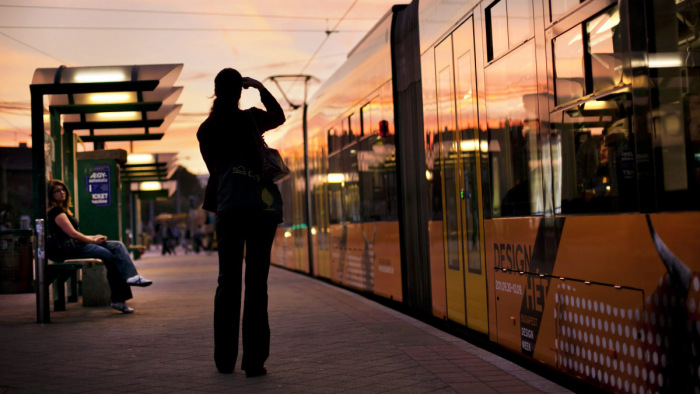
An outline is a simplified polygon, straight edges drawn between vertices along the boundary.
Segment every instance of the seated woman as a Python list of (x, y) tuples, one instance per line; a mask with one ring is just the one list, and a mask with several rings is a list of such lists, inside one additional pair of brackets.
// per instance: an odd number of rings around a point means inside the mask
[(107, 270), (107, 276), (111, 292), (111, 307), (124, 313), (132, 313), (134, 310), (128, 306), (125, 301), (132, 298), (130, 286), (148, 287), (152, 282), (139, 275), (130, 257), (128, 250), (121, 241), (107, 241), (107, 237), (103, 235), (85, 235), (79, 232), (78, 222), (73, 216), (70, 210), (71, 204), (69, 191), (64, 183), (59, 180), (51, 180), (48, 185), (48, 212), (46, 252), (48, 258), (59, 261), (82, 258), (96, 258), (102, 260)]

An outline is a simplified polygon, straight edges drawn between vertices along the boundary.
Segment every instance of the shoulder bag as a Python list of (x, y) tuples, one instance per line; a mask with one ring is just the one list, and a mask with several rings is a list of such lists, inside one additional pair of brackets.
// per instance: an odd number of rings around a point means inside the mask
[(289, 174), (290, 170), (284, 161), (277, 149), (271, 148), (267, 145), (258, 128), (252, 113), (249, 113), (256, 132), (256, 141), (258, 141), (258, 148), (261, 159), (262, 169), (262, 174), (263, 178), (270, 179), (275, 182)]

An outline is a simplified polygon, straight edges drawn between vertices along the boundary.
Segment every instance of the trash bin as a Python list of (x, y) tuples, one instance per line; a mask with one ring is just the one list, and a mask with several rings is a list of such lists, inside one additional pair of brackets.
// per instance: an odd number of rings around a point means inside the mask
[(31, 238), (32, 234), (32, 230), (4, 230), (0, 232), (0, 294), (30, 293), (34, 292), (33, 271), (33, 255)]

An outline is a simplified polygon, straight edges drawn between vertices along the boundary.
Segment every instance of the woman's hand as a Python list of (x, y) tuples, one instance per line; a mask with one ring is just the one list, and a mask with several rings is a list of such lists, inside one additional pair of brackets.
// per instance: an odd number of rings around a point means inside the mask
[(246, 89), (250, 87), (256, 88), (257, 90), (264, 89), (264, 85), (260, 82), (252, 78), (248, 77), (243, 77), (242, 80), (242, 85), (243, 89)]
[(106, 236), (102, 235), (94, 235), (93, 237), (92, 235), (93, 241), (96, 244), (103, 244), (106, 242), (107, 238)]

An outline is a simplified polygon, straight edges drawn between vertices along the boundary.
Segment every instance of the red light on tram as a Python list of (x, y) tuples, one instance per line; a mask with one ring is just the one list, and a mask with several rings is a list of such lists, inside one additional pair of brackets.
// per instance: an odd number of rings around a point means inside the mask
[(384, 120), (381, 120), (379, 123), (379, 135), (382, 137), (387, 137), (389, 134), (389, 126), (388, 121)]

